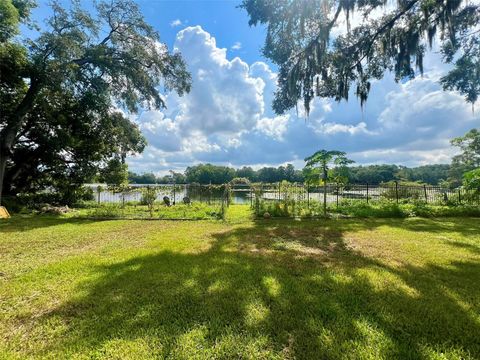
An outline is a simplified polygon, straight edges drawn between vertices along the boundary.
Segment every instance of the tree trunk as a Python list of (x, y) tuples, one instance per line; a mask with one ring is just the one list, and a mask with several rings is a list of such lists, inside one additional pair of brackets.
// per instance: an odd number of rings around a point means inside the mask
[(22, 127), (25, 117), (32, 108), (36, 97), (41, 87), (39, 82), (36, 78), (31, 78), (30, 86), (24, 97), (13, 113), (12, 117), (8, 119), (7, 124), (0, 132), (0, 205), (2, 200), (3, 188), (7, 162), (10, 157), (11, 151), (17, 139), (18, 134)]
[(0, 207), (2, 204), (3, 184), (5, 175), (7, 159), (7, 157), (4, 153), (2, 149), (0, 149)]
[(4, 185), (4, 181), (6, 170), (6, 166), (7, 162), (10, 157), (11, 149), (13, 145), (15, 137), (15, 133), (13, 133), (13, 128), (7, 125), (0, 133), (0, 206), (2, 203), (2, 198)]

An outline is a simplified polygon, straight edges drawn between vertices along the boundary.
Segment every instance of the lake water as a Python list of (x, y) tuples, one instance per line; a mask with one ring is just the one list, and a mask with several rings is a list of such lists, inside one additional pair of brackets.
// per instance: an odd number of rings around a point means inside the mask
[[(142, 192), (145, 187), (153, 187), (157, 189), (157, 200), (161, 202), (165, 196), (169, 197), (171, 203), (179, 203), (183, 202), (184, 197), (189, 197), (192, 202), (201, 202), (220, 203), (223, 197), (223, 190), (206, 185), (190, 184), (182, 185), (164, 184), (133, 184), (128, 191), (122, 193), (108, 190), (105, 185), (99, 184), (87, 184), (86, 186), (92, 188), (96, 201), (103, 203), (139, 202), (142, 197)], [(367, 200), (367, 195), (370, 200), (381, 199), (387, 188), (378, 186), (371, 186), (368, 188), (360, 185), (358, 186), (350, 186), (350, 189), (341, 191), (338, 196), (334, 186), (327, 188), (327, 203), (334, 203), (342, 199), (354, 199)], [(422, 187), (413, 188), (409, 190), (413, 198), (423, 198), (428, 196), (428, 202), (435, 202), (443, 199), (443, 193), (447, 193), (449, 199), (458, 195), (447, 189), (440, 189), (436, 187), (429, 187), (425, 189)], [(232, 202), (235, 204), (250, 204), (252, 200), (252, 193), (248, 185), (236, 185), (231, 188)], [(314, 189), (310, 188), (307, 196), (305, 189), (300, 186), (295, 193), (288, 195), (290, 199), (316, 201), (323, 202), (323, 189), (318, 187)], [(277, 186), (264, 187), (261, 195), (264, 200), (281, 200), (286, 196), (284, 192), (278, 190)], [(416, 197), (413, 196), (413, 192), (417, 193)], [(100, 192), (97, 191), (99, 186), (101, 187)]]
[[(213, 190), (209, 191), (207, 186), (176, 185), (174, 190), (173, 184), (135, 184), (129, 185), (132, 189), (124, 193), (109, 191), (104, 184), (87, 184), (86, 186), (91, 188), (94, 192), (95, 200), (101, 203), (106, 203), (139, 202), (142, 196), (142, 192), (145, 187), (153, 187), (157, 188), (157, 201), (163, 201), (164, 196), (168, 196), (171, 202), (179, 203), (183, 202), (183, 197), (188, 196), (192, 202), (220, 202), (224, 192), (220, 190)], [(252, 195), (248, 187), (245, 186), (241, 187), (234, 187), (231, 189), (232, 203), (237, 204), (250, 204)], [(283, 194), (274, 189), (265, 189), (261, 197), (266, 200), (273, 200), (281, 198)], [(323, 193), (317, 192), (310, 192), (309, 195), (310, 200), (323, 202)], [(330, 203), (336, 202), (337, 198), (335, 195), (327, 194), (327, 202)], [(99, 193), (97, 190), (100, 185), (102, 189)], [(306, 194), (301, 198), (306, 201)]]
[[(153, 187), (157, 189), (156, 201), (162, 201), (165, 196), (169, 197), (171, 203), (182, 203), (185, 196), (189, 197), (192, 202), (220, 202), (223, 196), (223, 190), (208, 190), (206, 186), (175, 185), (175, 189), (172, 184), (133, 184), (129, 185), (131, 189), (125, 192), (115, 192), (108, 190), (104, 184), (86, 184), (86, 186), (93, 189), (95, 200), (101, 203), (107, 203), (138, 202), (142, 196), (142, 192), (145, 187)], [(250, 204), (250, 191), (247, 189), (232, 189), (232, 202), (235, 204)], [(97, 192), (100, 185), (101, 191)]]

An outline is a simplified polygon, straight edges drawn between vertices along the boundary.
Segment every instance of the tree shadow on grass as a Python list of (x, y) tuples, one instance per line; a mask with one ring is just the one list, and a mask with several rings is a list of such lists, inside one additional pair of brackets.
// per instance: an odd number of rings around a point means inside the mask
[[(38, 319), (38, 324), (61, 324), (61, 331), (41, 352), (53, 354), (62, 352), (109, 355), (111, 342), (140, 341), (148, 342), (148, 355), (173, 358), (192, 357), (266, 358), (270, 357), (311, 359), (356, 358), (425, 358), (442, 353), (448, 357), (480, 358), (480, 325), (478, 315), (480, 308), (480, 264), (476, 262), (455, 262), (446, 267), (432, 265), (391, 267), (375, 259), (364, 256), (347, 245), (344, 233), (367, 228), (372, 225), (348, 221), (340, 228), (336, 225), (279, 221), (238, 226), (228, 231), (215, 234), (213, 243), (207, 251), (196, 253), (180, 253), (164, 251), (94, 268), (96, 280), (84, 283), (78, 288), (79, 297), (63, 304)], [(275, 247), (276, 242), (284, 245)]]

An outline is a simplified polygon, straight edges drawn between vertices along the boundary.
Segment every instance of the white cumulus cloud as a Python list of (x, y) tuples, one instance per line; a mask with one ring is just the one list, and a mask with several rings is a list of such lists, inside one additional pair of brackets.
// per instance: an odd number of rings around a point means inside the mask
[(231, 46), (231, 49), (234, 50), (240, 50), (242, 46), (242, 44), (241, 43), (237, 41), (238, 42), (233, 43), (235, 44)]
[(283, 140), (283, 136), (287, 130), (287, 126), (290, 116), (290, 115), (286, 114), (288, 115), (278, 116), (271, 118), (266, 117), (261, 119), (257, 122), (256, 129), (261, 132), (277, 140)]
[(172, 21), (171, 20), (170, 25), (171, 27), (175, 27), (180, 26), (182, 25), (182, 21), (180, 19), (176, 19)]
[(173, 51), (180, 51), (192, 76), (192, 91), (181, 98), (173, 93), (163, 95), (168, 108), (161, 111), (145, 111), (135, 119), (150, 144), (143, 155), (128, 159), (133, 171), (165, 172), (170, 169), (179, 170), (196, 163), (207, 162), (222, 164), (259, 166), (267, 164), (276, 165), (288, 162), (301, 166), (303, 158), (322, 148), (344, 150), (359, 163), (396, 163), (414, 165), (449, 161), (454, 151), (449, 144), (450, 139), (478, 126), (480, 117), (472, 112), (469, 106), (459, 94), (442, 91), (437, 80), (443, 69), (437, 56), (426, 57), (425, 76), (398, 85), (388, 73), (383, 80), (374, 82), (366, 107), (362, 110), (353, 93), (350, 101), (338, 103), (329, 99), (314, 99), (308, 118), (301, 106), (283, 115), (275, 115), (271, 108), (278, 75), (264, 62), (247, 63), (239, 57), (228, 58), (226, 49), (218, 46), (214, 37), (198, 25), (178, 31)]

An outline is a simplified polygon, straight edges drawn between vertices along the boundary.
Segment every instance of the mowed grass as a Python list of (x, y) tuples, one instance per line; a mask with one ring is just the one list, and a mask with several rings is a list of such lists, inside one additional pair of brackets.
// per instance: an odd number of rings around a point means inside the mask
[(17, 217), (0, 223), (0, 358), (103, 359), (223, 359), (415, 359), (480, 359), (480, 220), (475, 218), (421, 219), (267, 220), (251, 221), (247, 207), (232, 206), (226, 221), (156, 221), (126, 220), (98, 221), (49, 217)]

